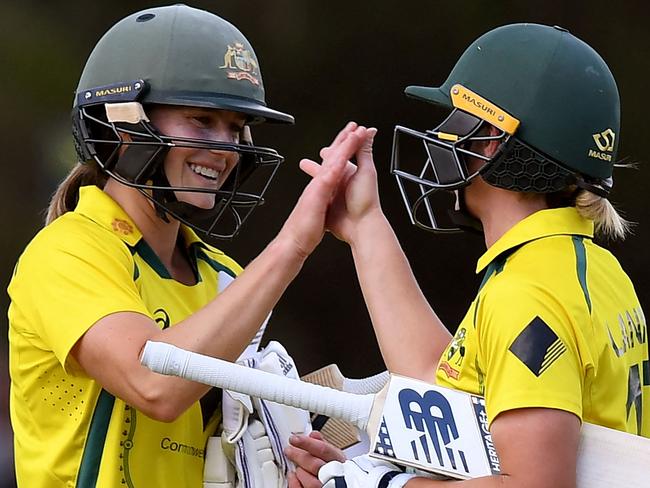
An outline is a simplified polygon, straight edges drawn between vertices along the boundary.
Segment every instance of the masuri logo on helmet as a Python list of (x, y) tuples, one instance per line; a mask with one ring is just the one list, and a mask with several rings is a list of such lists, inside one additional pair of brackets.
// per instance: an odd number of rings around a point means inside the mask
[[(461, 56), (445, 82), (440, 87), (408, 86), (405, 91), (407, 96), (452, 109), (451, 115), (436, 128), (422, 132), (399, 126), (395, 128), (391, 172), (395, 175), (412, 222), (428, 230), (455, 231), (468, 222), (462, 211), (462, 201), (458, 201), (450, 219), (459, 225), (445, 228), (438, 223), (430, 197), (440, 190), (456, 191), (466, 186), (479, 174), (490, 184), (515, 191), (546, 193), (562, 191), (572, 184), (605, 197), (611, 189), (613, 165), (616, 157), (620, 124), (620, 101), (615, 80), (607, 65), (594, 49), (562, 28), (531, 24), (511, 24), (491, 30), (474, 41)], [(427, 157), (425, 165), (414, 171), (406, 170), (400, 158), (399, 142), (404, 134), (423, 142)], [(499, 129), (500, 149), (494, 157), (488, 158), (467, 150), (472, 141), (487, 140), (480, 132), (487, 122)], [(467, 155), (485, 161), (480, 170), (470, 174), (465, 163)], [(409, 185), (416, 188), (415, 198), (411, 198), (406, 190)]]
[[(137, 188), (155, 203), (161, 218), (172, 216), (205, 234), (225, 238), (234, 236), (248, 216), (263, 200), (263, 195), (283, 158), (273, 149), (255, 146), (245, 138), (238, 144), (166, 136), (159, 133), (146, 116), (147, 104), (160, 104), (223, 109), (246, 114), (248, 126), (264, 122), (294, 123), (293, 116), (271, 109), (266, 105), (264, 88), (258, 62), (250, 43), (236, 27), (212, 13), (178, 4), (171, 6), (147, 9), (133, 14), (118, 22), (101, 38), (88, 58), (79, 82), (73, 106), (73, 134), (80, 161), (99, 164), (110, 176), (127, 185)], [(232, 151), (240, 154), (240, 162), (220, 190), (171, 187), (162, 169), (162, 164), (170, 147), (192, 147)], [(174, 191), (212, 192), (218, 194), (213, 209), (202, 209), (176, 199)], [(253, 192), (244, 187), (251, 173), (265, 167), (269, 174)], [(125, 132), (135, 144), (124, 139)]]

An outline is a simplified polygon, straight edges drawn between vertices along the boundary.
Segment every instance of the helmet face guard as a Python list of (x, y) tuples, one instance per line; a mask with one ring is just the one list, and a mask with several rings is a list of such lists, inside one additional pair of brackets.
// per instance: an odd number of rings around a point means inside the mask
[[(458, 191), (470, 184), (497, 156), (489, 158), (471, 149), (473, 142), (497, 140), (505, 143), (511, 135), (502, 130), (497, 136), (484, 135), (482, 130), (489, 125), (486, 121), (456, 108), (440, 125), (433, 129), (422, 132), (399, 126), (395, 126), (391, 162), (391, 173), (395, 176), (410, 219), (413, 224), (426, 230), (442, 232), (456, 232), (461, 230), (455, 223), (455, 216), (449, 212), (449, 204), (444, 197), (455, 197), (454, 212), (463, 211), (462, 196)], [(419, 156), (410, 153), (404, 158), (400, 149), (407, 144), (412, 144), (414, 140), (419, 146), (424, 148), (425, 163), (413, 163), (422, 157), (421, 150)], [(482, 162), (478, 168), (469, 169), (468, 156)], [(447, 195), (440, 195), (443, 189)]]
[[(251, 140), (246, 138), (239, 144), (190, 138), (172, 137), (161, 134), (149, 121), (141, 104), (136, 101), (138, 93), (127, 98), (121, 94), (114, 103), (104, 98), (101, 103), (84, 103), (83, 94), (79, 94), (77, 105), (73, 113), (73, 129), (76, 145), (81, 159), (85, 161), (95, 161), (107, 174), (121, 183), (138, 190), (154, 203), (160, 217), (166, 220), (168, 215), (180, 221), (206, 236), (221, 238), (231, 238), (236, 235), (253, 210), (264, 203), (264, 194), (284, 158), (272, 149), (253, 145)], [(239, 155), (239, 161), (224, 183), (217, 189), (190, 187), (172, 187), (164, 173), (163, 164), (168, 151), (174, 148), (191, 148), (234, 152)], [(208, 210), (177, 200), (175, 192), (206, 193), (215, 194), (215, 205)], [(146, 91), (146, 84), (141, 80), (131, 83), (140, 92)]]
[[(469, 185), (479, 175), (487, 183), (493, 186), (513, 191), (545, 194), (562, 191), (572, 184), (604, 197), (610, 192), (612, 179), (592, 178), (557, 162), (540, 151), (515, 136), (520, 121), (461, 85), (454, 85), (451, 91), (451, 98), (455, 108), (445, 120), (434, 129), (421, 132), (399, 126), (395, 128), (390, 172), (395, 176), (412, 224), (426, 230), (440, 232), (456, 232), (462, 230), (480, 230), (482, 224), (465, 209), (462, 189)], [(405, 140), (415, 140), (425, 149), (425, 162), (413, 166), (413, 160), (421, 161), (422, 153), (420, 148), (416, 157), (411, 154), (404, 158), (401, 149)], [(500, 143), (495, 153), (488, 157), (472, 149), (475, 143), (496, 140)], [(498, 134), (486, 135), (485, 129), (491, 126), (496, 127)], [(456, 199), (451, 205), (443, 199), (445, 195)]]

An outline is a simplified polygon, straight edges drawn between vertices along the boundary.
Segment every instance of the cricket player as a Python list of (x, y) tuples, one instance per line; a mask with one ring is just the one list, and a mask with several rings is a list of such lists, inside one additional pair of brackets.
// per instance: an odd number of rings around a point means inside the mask
[[(54, 194), (45, 225), (20, 256), (9, 289), (11, 409), (18, 485), (22, 488), (69, 487), (202, 488), (207, 439), (221, 432), (219, 393), (197, 383), (155, 374), (139, 364), (140, 351), (148, 339), (156, 339), (234, 362), (250, 344), (279, 298), (323, 235), (326, 209), (347, 162), (365, 138), (365, 128), (347, 131), (337, 152), (342, 164), (323, 172), (310, 183), (276, 239), (243, 271), (236, 262), (204, 241), (206, 236), (233, 236), (258, 202), (282, 158), (275, 150), (252, 145), (249, 126), (266, 121), (292, 123), (294, 117), (267, 107), (259, 64), (250, 43), (233, 25), (211, 13), (179, 4), (136, 12), (115, 24), (94, 47), (81, 76), (73, 105), (73, 131), (79, 162)], [(287, 484), (269, 449), (268, 433), (258, 423), (249, 427), (246, 479), (210, 479), (209, 487), (280, 487)], [(270, 169), (257, 194), (246, 185), (264, 169)], [(231, 63), (223, 65), (229, 52)]]
[[(371, 150), (371, 135), (356, 157), (357, 166), (351, 165), (328, 215), (328, 228), (350, 244), (360, 282), (388, 370), (485, 397), (492, 438), (501, 462), (501, 474), (459, 482), (434, 481), (367, 458), (330, 462), (318, 470), (319, 480), (302, 486), (411, 488), (456, 485), (479, 487), (575, 487), (579, 431), (583, 421), (650, 437), (650, 377), (646, 319), (632, 284), (614, 256), (593, 240), (623, 238), (629, 226), (608, 201), (620, 135), (619, 96), (615, 80), (604, 60), (590, 46), (562, 28), (530, 24), (515, 24), (494, 29), (470, 44), (441, 87), (409, 86), (407, 96), (450, 109), (450, 115), (433, 129), (422, 131), (401, 127), (395, 129), (392, 166), (412, 223), (434, 232), (469, 228), (483, 233), (487, 250), (476, 265), (484, 280), (452, 339), (418, 287), (406, 259), (380, 205)], [(294, 440), (288, 455), (304, 466), (317, 466), (308, 453), (319, 452), (319, 439), (302, 436)], [(425, 163), (416, 167), (402, 153), (409, 140), (417, 142)], [(443, 420), (433, 405), (421, 405), (420, 415), (431, 426)], [(326, 162), (340, 144), (340, 137), (320, 153)], [(319, 175), (319, 165), (306, 159), (301, 166), (312, 175)], [(440, 212), (439, 199), (452, 195), (451, 205)], [(441, 258), (431, 249), (432, 264)]]

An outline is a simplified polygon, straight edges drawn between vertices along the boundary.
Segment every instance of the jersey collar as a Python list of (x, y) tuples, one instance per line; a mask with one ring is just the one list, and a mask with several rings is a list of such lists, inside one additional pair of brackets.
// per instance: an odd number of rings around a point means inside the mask
[(581, 216), (575, 207), (562, 208), (542, 210), (534, 213), (517, 223), (504, 234), (482, 255), (477, 264), (476, 273), (479, 273), (501, 254), (513, 248), (539, 238), (557, 235), (580, 235), (593, 238), (594, 226), (593, 222)]
[[(128, 214), (124, 211), (120, 205), (116, 202), (105, 192), (96, 186), (84, 186), (79, 189), (79, 200), (75, 212), (88, 218), (111, 231), (128, 245), (132, 247), (136, 245), (142, 237), (142, 234)], [(193, 230), (181, 223), (181, 232), (185, 243), (188, 248), (191, 244), (198, 243), (204, 244)]]
[(106, 228), (112, 232), (130, 246), (134, 246), (142, 238), (142, 234), (127, 213), (106, 193), (95, 185), (84, 186), (79, 189), (79, 201), (74, 212), (83, 215), (101, 226)]

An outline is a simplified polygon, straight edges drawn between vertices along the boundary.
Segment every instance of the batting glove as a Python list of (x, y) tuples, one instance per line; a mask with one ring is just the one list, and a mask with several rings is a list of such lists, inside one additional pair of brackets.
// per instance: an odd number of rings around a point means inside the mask
[(337, 461), (333, 461), (326, 464), (319, 470), (318, 477), (324, 488), (401, 488), (416, 475), (404, 473), (401, 469), (389, 462), (371, 459), (368, 455), (362, 455), (342, 463)]

